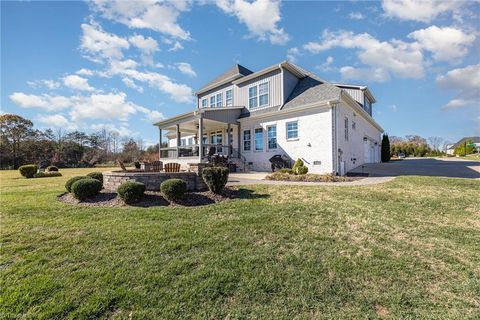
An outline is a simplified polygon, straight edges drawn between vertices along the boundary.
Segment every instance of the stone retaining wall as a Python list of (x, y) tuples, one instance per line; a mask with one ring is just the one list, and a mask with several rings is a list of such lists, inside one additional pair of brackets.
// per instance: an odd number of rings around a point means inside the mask
[(201, 177), (200, 178), (196, 172), (180, 172), (176, 173), (154, 172), (132, 172), (114, 171), (112, 172), (104, 172), (103, 174), (104, 184), (104, 189), (114, 191), (123, 183), (127, 181), (134, 181), (144, 183), (146, 186), (146, 190), (151, 191), (160, 191), (160, 184), (167, 179), (183, 179), (187, 184), (187, 191), (203, 190), (208, 189)]

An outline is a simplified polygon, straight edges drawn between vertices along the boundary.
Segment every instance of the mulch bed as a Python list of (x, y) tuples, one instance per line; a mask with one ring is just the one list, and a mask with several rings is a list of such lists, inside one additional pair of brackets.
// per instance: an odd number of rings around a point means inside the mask
[(58, 196), (58, 200), (64, 203), (89, 207), (150, 207), (161, 206), (184, 207), (202, 206), (216, 203), (240, 197), (240, 190), (233, 188), (225, 188), (223, 193), (220, 195), (208, 191), (198, 192), (190, 192), (186, 193), (183, 199), (173, 202), (171, 202), (165, 199), (160, 192), (146, 191), (142, 200), (136, 204), (130, 205), (125, 204), (115, 192), (103, 190), (97, 195), (95, 197), (81, 201), (73, 197), (73, 195), (69, 193), (65, 193)]

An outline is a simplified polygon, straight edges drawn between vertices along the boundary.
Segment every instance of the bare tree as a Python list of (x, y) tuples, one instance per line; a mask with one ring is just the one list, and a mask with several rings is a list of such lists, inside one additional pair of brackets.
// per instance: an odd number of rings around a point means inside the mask
[(442, 138), (437, 136), (433, 136), (428, 138), (429, 143), (432, 149), (436, 151), (440, 151), (440, 147), (442, 143), (445, 140)]

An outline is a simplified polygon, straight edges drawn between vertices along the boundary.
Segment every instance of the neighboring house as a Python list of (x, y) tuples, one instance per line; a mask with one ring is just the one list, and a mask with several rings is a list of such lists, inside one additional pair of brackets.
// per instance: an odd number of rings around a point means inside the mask
[(480, 137), (478, 136), (474, 136), (472, 137), (464, 137), (454, 144), (452, 145), (447, 146), (447, 150), (446, 153), (450, 155), (453, 155), (456, 148), (465, 144), (466, 142), (471, 141), (472, 141), (475, 146), (475, 150), (476, 148), (477, 152), (480, 152)]
[(445, 151), (447, 155), (454, 155), (454, 144), (447, 144), (445, 147)]
[(342, 175), (361, 164), (380, 162), (380, 143), (383, 130), (372, 117), (372, 105), (376, 101), (367, 87), (343, 84), (332, 84), (289, 62), (282, 62), (259, 71), (253, 72), (238, 64), (207, 84), (196, 92), (197, 109), (154, 124), (160, 128), (160, 140), (164, 133), (169, 140), (167, 148), (161, 148), (160, 157), (163, 162), (179, 162), (185, 167), (191, 163), (205, 162), (209, 154), (218, 153), (227, 155), (241, 168), (258, 171), (269, 171), (271, 167), (269, 160), (272, 156), (279, 154), (288, 157), (292, 162), (301, 158), (311, 173), (332, 173)]

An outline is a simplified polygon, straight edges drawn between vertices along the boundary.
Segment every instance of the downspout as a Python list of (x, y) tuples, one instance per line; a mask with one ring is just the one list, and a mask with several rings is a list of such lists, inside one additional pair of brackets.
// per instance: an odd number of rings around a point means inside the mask
[(332, 107), (332, 157), (333, 157), (332, 161), (334, 172), (334, 173), (338, 174), (339, 170), (338, 165), (339, 167), (338, 159), (337, 132), (337, 103), (332, 103), (328, 102)]

